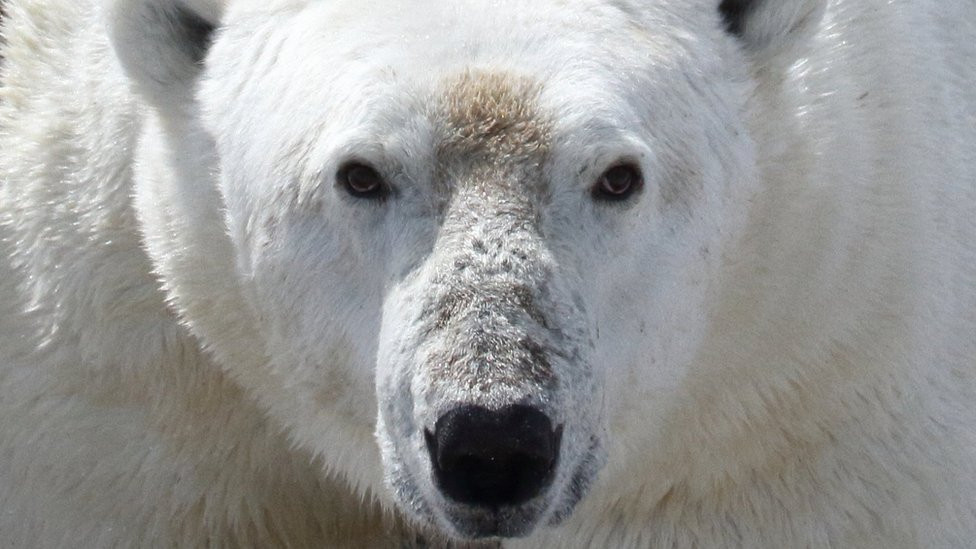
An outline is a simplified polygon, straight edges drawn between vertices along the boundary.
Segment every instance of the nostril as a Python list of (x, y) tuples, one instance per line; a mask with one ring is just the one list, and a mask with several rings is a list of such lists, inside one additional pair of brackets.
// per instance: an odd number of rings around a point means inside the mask
[(438, 419), (433, 432), (425, 429), (425, 439), (431, 458), (436, 485), (449, 498), (465, 504), (494, 507), (520, 504), (536, 496), (551, 482), (558, 456), (562, 429), (553, 429), (550, 419), (538, 409), (523, 405), (514, 405), (497, 411), (475, 406), (464, 406), (453, 409)]

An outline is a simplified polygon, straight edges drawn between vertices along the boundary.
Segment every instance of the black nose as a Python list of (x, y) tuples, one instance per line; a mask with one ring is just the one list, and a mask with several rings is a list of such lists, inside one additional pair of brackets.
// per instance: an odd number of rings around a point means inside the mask
[(425, 438), (432, 461), (436, 485), (446, 496), (458, 502), (476, 506), (495, 507), (520, 504), (536, 496), (551, 482), (559, 451), (562, 428), (553, 430), (551, 420), (539, 410), (526, 405), (514, 405), (495, 411), (476, 406), (462, 406), (449, 411), (436, 421), (434, 433), (425, 429)]

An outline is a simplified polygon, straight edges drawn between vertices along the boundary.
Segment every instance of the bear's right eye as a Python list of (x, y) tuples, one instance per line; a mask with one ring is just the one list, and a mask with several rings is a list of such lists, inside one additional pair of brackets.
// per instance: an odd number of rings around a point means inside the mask
[(383, 178), (375, 168), (359, 162), (351, 162), (342, 166), (337, 173), (337, 181), (340, 186), (353, 197), (367, 199), (382, 199), (388, 194), (389, 188)]

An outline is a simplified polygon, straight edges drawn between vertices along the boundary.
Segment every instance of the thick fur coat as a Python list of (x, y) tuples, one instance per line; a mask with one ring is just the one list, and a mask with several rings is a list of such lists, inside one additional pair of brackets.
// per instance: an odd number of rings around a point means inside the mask
[[(0, 545), (18, 547), (338, 547), (483, 544), (511, 547), (971, 547), (976, 535), (976, 7), (971, 0), (583, 0), (577, 1), (6, 0), (0, 72)], [(522, 499), (475, 505), (451, 492), (445, 455), (445, 441), (490, 436), (544, 462), (545, 482)], [(447, 435), (441, 427), (460, 408), (499, 412), (530, 408), (552, 437), (530, 447), (484, 431)]]

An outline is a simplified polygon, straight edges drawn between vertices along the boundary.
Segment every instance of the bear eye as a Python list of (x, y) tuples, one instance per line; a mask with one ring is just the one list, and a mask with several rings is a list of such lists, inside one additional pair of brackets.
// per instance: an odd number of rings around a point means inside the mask
[(383, 178), (376, 169), (366, 164), (355, 162), (351, 162), (341, 167), (337, 174), (337, 181), (352, 197), (367, 199), (379, 199), (385, 197), (388, 192), (388, 187)]
[(643, 179), (639, 168), (631, 164), (618, 164), (605, 171), (598, 179), (592, 191), (595, 199), (613, 201), (625, 200), (640, 189), (643, 183)]

